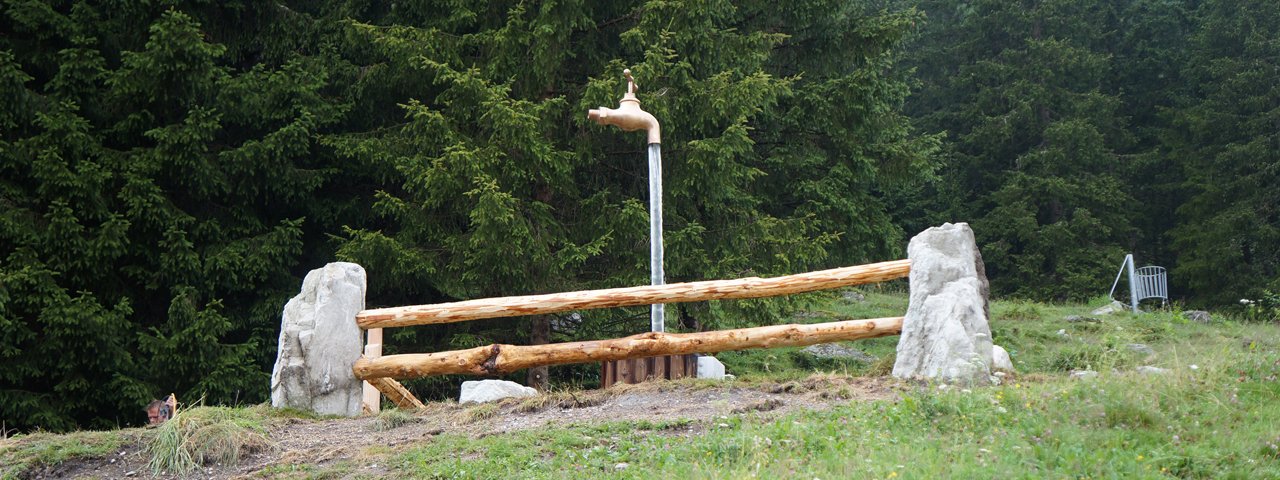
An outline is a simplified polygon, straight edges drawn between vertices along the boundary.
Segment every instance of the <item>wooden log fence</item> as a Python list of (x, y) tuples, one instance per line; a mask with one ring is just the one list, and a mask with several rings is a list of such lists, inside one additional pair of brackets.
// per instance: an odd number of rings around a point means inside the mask
[(768, 278), (755, 277), (730, 280), (705, 281), (537, 295), (491, 298), (439, 304), (395, 307), (365, 310), (356, 315), (357, 324), (364, 329), (447, 323), (493, 318), (545, 314), (577, 310), (730, 299), (756, 298), (794, 294), (880, 282), (906, 277), (910, 268), (909, 259), (885, 262)]
[(357, 377), (363, 379), (388, 377), (402, 379), (451, 374), (490, 375), (504, 374), (538, 366), (595, 362), (654, 356), (717, 352), (758, 348), (773, 348), (810, 345), (838, 341), (863, 339), (900, 334), (902, 326), (902, 317), (810, 324), (792, 324), (681, 334), (650, 332), (617, 339), (522, 346), (497, 344), (463, 350), (420, 354), (389, 355), (374, 359), (359, 359), (353, 368)]
[(907, 277), (910, 270), (910, 260), (899, 260), (777, 277), (706, 281), (549, 294), (482, 299), (439, 304), (370, 309), (359, 312), (355, 319), (360, 328), (368, 331), (367, 354), (352, 367), (356, 376), (370, 384), (365, 399), (365, 411), (377, 412), (379, 399), (374, 388), (404, 408), (423, 405), (395, 380), (447, 374), (497, 375), (539, 366), (612, 361), (647, 357), (808, 345), (895, 335), (901, 333), (902, 317), (809, 324), (794, 324), (680, 334), (649, 332), (624, 338), (525, 346), (499, 344), (462, 350), (417, 354), (381, 355), (382, 328), (435, 324), (591, 309), (714, 300), (772, 297), (880, 282)]

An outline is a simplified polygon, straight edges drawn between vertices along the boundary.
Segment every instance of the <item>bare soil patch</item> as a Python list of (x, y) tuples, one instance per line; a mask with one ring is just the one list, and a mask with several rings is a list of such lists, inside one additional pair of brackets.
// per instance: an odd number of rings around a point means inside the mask
[[(819, 410), (850, 402), (895, 399), (903, 384), (885, 377), (868, 378), (833, 375), (815, 375), (806, 379), (782, 383), (752, 384), (737, 381), (717, 382), (689, 380), (652, 382), (639, 385), (618, 385), (605, 390), (553, 392), (528, 399), (510, 399), (494, 404), (458, 404), (454, 402), (431, 402), (409, 422), (391, 429), (379, 424), (376, 417), (318, 420), (292, 418), (280, 419), (271, 426), (272, 448), (253, 454), (233, 465), (208, 465), (197, 472), (181, 476), (166, 474), (157, 478), (291, 478), (340, 464), (353, 468), (338, 477), (380, 477), (392, 475), (378, 462), (401, 449), (431, 441), (434, 437), (446, 434), (485, 436), (545, 427), (622, 421), (679, 422), (680, 427), (662, 434), (694, 435), (726, 417), (750, 415), (771, 418), (801, 409)], [(29, 478), (151, 478), (145, 445), (137, 440), (106, 457), (79, 459), (29, 473)]]

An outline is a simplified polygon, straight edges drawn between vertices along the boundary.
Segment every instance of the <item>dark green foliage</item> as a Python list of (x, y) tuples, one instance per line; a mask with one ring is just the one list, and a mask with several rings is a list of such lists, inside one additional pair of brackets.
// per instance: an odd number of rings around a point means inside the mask
[[(9, 0), (0, 5), (0, 415), (10, 427), (59, 429), (139, 423), (144, 402), (169, 393), (214, 404), (264, 400), (282, 306), (308, 270), (338, 258), (358, 261), (369, 271), (370, 307), (648, 283), (647, 191), (643, 135), (595, 126), (584, 117), (590, 107), (615, 106), (623, 91), (622, 68), (635, 71), (642, 105), (662, 121), (668, 282), (775, 275), (898, 257), (908, 235), (947, 220), (973, 223), (995, 293), (1045, 299), (1092, 297), (1104, 291), (1125, 251), (1171, 268), (1173, 293), (1199, 303), (1234, 302), (1280, 290), (1280, 119), (1280, 84), (1276, 80), (1280, 10), (1268, 0), (978, 0), (742, 2), (190, 2), (93, 4), (89, 2)], [(529, 339), (528, 321), (505, 319), (389, 332), (388, 353), (450, 349)], [(667, 322), (677, 331), (772, 323), (804, 297), (673, 305)], [(612, 337), (645, 330), (644, 308), (560, 316), (551, 341)], [(410, 385), (435, 397), (450, 391), (457, 378), (443, 377)], [(591, 383), (593, 366), (553, 370), (555, 379)]]
[[(393, 173), (374, 207), (387, 225), (351, 231), (340, 255), (371, 266), (371, 302), (383, 304), (647, 284), (647, 190), (643, 136), (597, 127), (585, 118), (588, 108), (616, 105), (624, 89), (621, 69), (634, 69), (642, 105), (662, 121), (668, 282), (790, 273), (899, 255), (903, 234), (890, 220), (877, 185), (915, 182), (928, 174), (936, 138), (914, 136), (897, 108), (908, 92), (891, 50), (919, 16), (911, 11), (889, 13), (840, 2), (678, 5), (665, 2), (504, 6), (480, 2), (438, 19), (396, 10), (351, 23), (352, 34), (368, 41), (373, 54), (354, 59), (379, 77), (387, 92), (361, 94), (398, 99), (405, 116), (374, 132), (327, 137), (326, 141), (353, 162)], [(688, 328), (715, 328), (769, 322), (793, 300), (774, 299), (672, 307), (669, 322)], [(522, 338), (508, 323), (476, 323), (397, 333), (391, 344), (462, 347)], [(636, 311), (589, 311), (575, 335), (584, 338), (637, 333), (646, 327)]]
[(309, 200), (332, 170), (316, 161), (314, 134), (343, 110), (319, 93), (327, 81), (323, 67), (304, 59), (239, 71), (225, 64), (227, 48), (210, 40), (196, 17), (172, 8), (102, 9), (84, 4), (48, 6), (41, 2), (11, 2), (4, 10), (3, 29), (16, 34), (0, 37), (0, 60), (5, 96), (0, 153), (0, 256), (0, 414), (10, 427), (59, 429), (137, 423), (147, 401), (174, 391), (183, 399), (223, 403), (264, 398), (281, 301), (298, 283), (292, 274), (304, 250), (303, 231)]
[(995, 291), (1030, 298), (1084, 298), (1097, 295), (1116, 259), (1121, 258), (1133, 229), (1129, 209), (1134, 203), (1122, 182), (1125, 160), (1116, 152), (1130, 141), (1117, 96), (1104, 90), (1113, 63), (1103, 49), (1112, 33), (1107, 28), (1114, 11), (1104, 4), (1066, 0), (1027, 2), (977, 1), (956, 9), (950, 1), (925, 2), (927, 9), (942, 16), (920, 35), (924, 47), (913, 57), (923, 73), (924, 91), (912, 108), (920, 113), (929, 128), (949, 131), (952, 151), (936, 198), (940, 219), (972, 222)]
[(1179, 225), (1171, 232), (1180, 255), (1177, 269), (1172, 273), (1187, 278), (1188, 285), (1209, 301), (1224, 303), (1257, 296), (1265, 289), (1280, 290), (1280, 82), (1276, 81), (1280, 63), (1280, 42), (1275, 33), (1280, 30), (1280, 8), (1272, 1), (1206, 1), (1197, 12), (1201, 23), (1191, 42), (1193, 48), (1182, 74), (1190, 83), (1189, 96), (1175, 115), (1175, 126), (1169, 136), (1171, 150), (1181, 164), (1189, 200), (1178, 208)]
[[(588, 124), (587, 108), (615, 105), (622, 92), (621, 69), (634, 68), (644, 106), (663, 120), (669, 282), (784, 273), (898, 257), (904, 233), (891, 222), (880, 186), (914, 184), (929, 175), (937, 138), (914, 135), (898, 108), (909, 92), (892, 50), (920, 17), (913, 10), (887, 11), (863, 2), (705, 4), (552, 2), (513, 5), (501, 2), (239, 3), (95, 6), (87, 3), (14, 0), (0, 8), (0, 201), (5, 207), (0, 218), (0, 414), (13, 426), (59, 429), (140, 422), (144, 402), (174, 391), (183, 399), (220, 403), (263, 400), (282, 306), (304, 272), (336, 257), (357, 260), (369, 270), (370, 305), (403, 304), (647, 283), (647, 201), (642, 137)], [(524, 342), (526, 328), (509, 319), (391, 332), (388, 353), (470, 347), (498, 340)], [(779, 299), (673, 307), (670, 321), (688, 329), (767, 323), (798, 300)], [(574, 329), (555, 332), (553, 340), (614, 336), (644, 330), (641, 310), (592, 312)], [(565, 369), (559, 373), (582, 381), (590, 369)]]
[(973, 222), (996, 293), (1041, 299), (1088, 298), (1105, 291), (1125, 252), (1136, 252), (1140, 263), (1170, 266), (1172, 294), (1199, 303), (1224, 303), (1275, 284), (1278, 275), (1275, 190), (1277, 85), (1274, 81), (1276, 48), (1277, 9), (1273, 2), (1164, 0), (1093, 2), (1074, 0), (978, 1), (926, 0), (918, 2), (931, 18), (908, 55), (923, 85), (907, 106), (925, 131), (947, 131), (947, 158), (941, 180), (922, 189), (893, 193), (905, 200), (894, 214), (917, 229), (943, 221)]

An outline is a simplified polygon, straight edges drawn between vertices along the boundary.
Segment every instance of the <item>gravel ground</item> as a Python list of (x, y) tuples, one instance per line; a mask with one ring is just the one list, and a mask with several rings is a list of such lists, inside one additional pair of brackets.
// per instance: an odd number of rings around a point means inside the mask
[(169, 475), (151, 477), (144, 446), (136, 442), (105, 458), (78, 459), (31, 473), (30, 478), (205, 478), (213, 479), (283, 477), (292, 466), (308, 465), (319, 467), (338, 462), (370, 462), (359, 469), (360, 477), (378, 477), (390, 474), (377, 464), (371, 449), (383, 454), (426, 442), (441, 434), (484, 436), (557, 425), (621, 421), (689, 421), (688, 426), (669, 433), (675, 435), (696, 435), (721, 416), (754, 414), (768, 418), (799, 409), (823, 409), (853, 401), (896, 399), (900, 383), (887, 378), (867, 378), (817, 374), (807, 379), (785, 383), (749, 384), (734, 381), (720, 382), (696, 381), (654, 382), (638, 385), (619, 385), (605, 390), (549, 393), (532, 399), (511, 399), (489, 406), (433, 401), (410, 422), (396, 428), (379, 431), (376, 417), (322, 420), (282, 419), (272, 426), (269, 438), (273, 448), (244, 456), (236, 465), (208, 465), (199, 472), (181, 476)]

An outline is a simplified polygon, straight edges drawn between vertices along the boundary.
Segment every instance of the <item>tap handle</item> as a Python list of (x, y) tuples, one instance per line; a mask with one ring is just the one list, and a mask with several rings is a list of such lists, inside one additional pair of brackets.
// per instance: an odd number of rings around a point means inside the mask
[(628, 88), (627, 93), (634, 95), (637, 89), (637, 85), (635, 83), (631, 73), (631, 69), (624, 69), (623, 73), (626, 78), (628, 82)]

